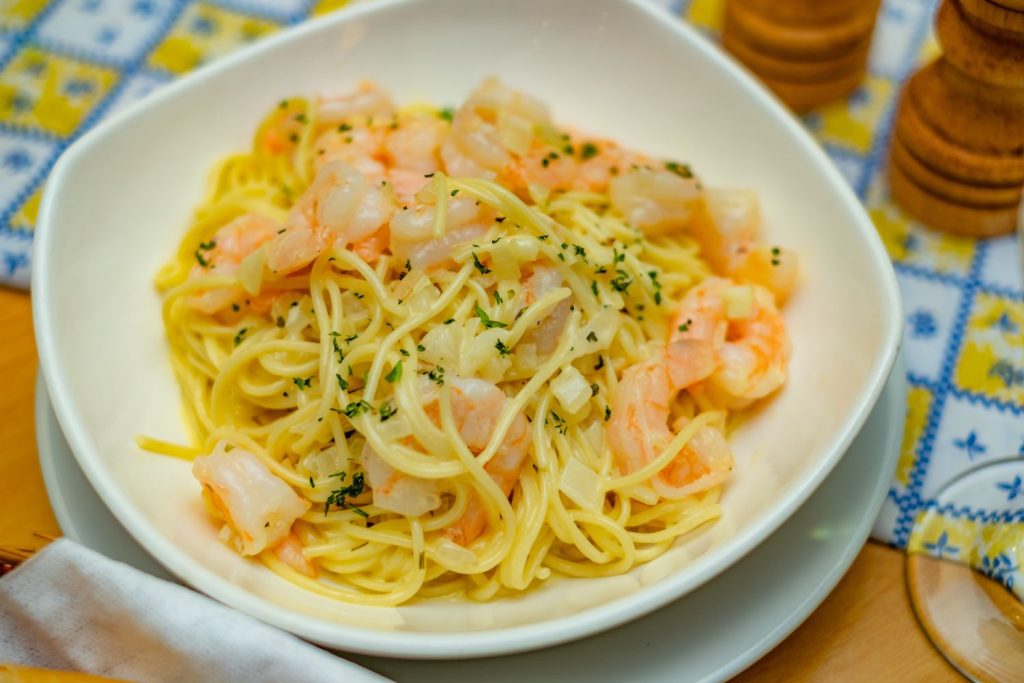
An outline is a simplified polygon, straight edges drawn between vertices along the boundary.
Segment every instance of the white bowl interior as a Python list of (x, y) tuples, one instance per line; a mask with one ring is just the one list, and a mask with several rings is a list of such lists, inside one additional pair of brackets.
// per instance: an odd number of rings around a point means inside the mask
[[(599, 630), (655, 608), (714, 576), (780, 525), (834, 465), (874, 404), (892, 363), (901, 330), (894, 276), (873, 228), (836, 171), (787, 113), (716, 50), (675, 20), (634, 3), (603, 0), (496, 2), (440, 0), (380, 3), (300, 28), (205, 70), (102, 125), (67, 152), (50, 180), (37, 240), (34, 283), (37, 327), (44, 373), (63, 428), (90, 481), (129, 531), (177, 576), (214, 597), (318, 642), (346, 649), (400, 656), (481, 655), (549, 644)], [(737, 466), (723, 497), (723, 518), (656, 560), (616, 579), (561, 580), (518, 597), (483, 605), (450, 601), (420, 603), (398, 608), (367, 608), (338, 603), (304, 592), (223, 546), (203, 509), (187, 463), (142, 452), (132, 442), (138, 432), (173, 440), (184, 438), (178, 389), (171, 373), (153, 275), (176, 247), (214, 160), (247, 145), (259, 118), (283, 96), (345, 90), (367, 77), (390, 89), (399, 101), (459, 102), (477, 82), (491, 73), (549, 102), (557, 119), (649, 152), (690, 162), (710, 186), (754, 188), (761, 197), (769, 240), (796, 248), (802, 260), (803, 286), (784, 311), (795, 346), (790, 379), (783, 392), (735, 435)]]

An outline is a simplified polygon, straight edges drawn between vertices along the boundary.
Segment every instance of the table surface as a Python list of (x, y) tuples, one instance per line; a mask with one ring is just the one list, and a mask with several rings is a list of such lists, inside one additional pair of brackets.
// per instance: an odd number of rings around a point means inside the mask
[[(910, 606), (903, 580), (904, 557), (899, 551), (869, 542), (837, 588), (808, 620), (783, 643), (741, 675), (735, 681), (859, 681), (902, 680), (939, 682), (961, 680), (930, 645), (916, 622)], [(33, 400), (37, 360), (31, 320), (30, 299), (26, 293), (0, 288), (0, 328), (3, 332), (0, 372), (5, 388), (0, 394), (0, 479), (0, 545), (16, 545), (36, 548), (47, 542), (35, 533), (57, 536), (61, 532), (49, 505), (38, 461), (34, 430)]]

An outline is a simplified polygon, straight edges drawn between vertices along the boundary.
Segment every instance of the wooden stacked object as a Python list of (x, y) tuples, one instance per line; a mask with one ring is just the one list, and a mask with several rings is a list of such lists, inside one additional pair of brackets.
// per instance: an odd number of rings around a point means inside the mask
[(936, 32), (944, 55), (919, 70), (904, 87), (890, 148), (889, 176), (892, 195), (912, 216), (937, 229), (973, 236), (991, 236), (1013, 231), (1024, 184), (1024, 0), (944, 0), (936, 16)]
[(802, 112), (845, 97), (863, 81), (879, 0), (727, 0), (722, 38), (723, 46), (757, 75), (792, 109)]

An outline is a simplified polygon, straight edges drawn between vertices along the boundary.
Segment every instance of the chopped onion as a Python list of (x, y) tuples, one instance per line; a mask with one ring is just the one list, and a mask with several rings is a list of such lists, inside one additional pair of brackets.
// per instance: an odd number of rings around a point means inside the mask
[(600, 510), (603, 491), (602, 478), (578, 459), (573, 457), (568, 462), (562, 473), (558, 489), (571, 500), (586, 510), (596, 511)]
[(556, 378), (551, 381), (550, 385), (552, 392), (563, 407), (571, 413), (577, 413), (588, 401), (592, 395), (592, 389), (581, 373), (574, 366), (570, 365), (562, 370)]
[(431, 547), (433, 558), (436, 562), (449, 570), (464, 573), (472, 573), (476, 571), (474, 568), (477, 563), (477, 556), (470, 550), (457, 544), (447, 537), (443, 536)]
[(655, 505), (660, 498), (658, 493), (648, 484), (638, 484), (633, 486), (627, 487), (620, 490), (621, 493), (630, 497), (646, 505)]
[(387, 441), (397, 441), (411, 434), (412, 432), (411, 427), (405, 419), (403, 415), (399, 414), (381, 423), (378, 429), (379, 434)]
[(420, 343), (425, 347), (425, 351), (421, 352), (421, 358), (428, 362), (440, 365), (450, 364), (459, 358), (464, 330), (461, 326), (453, 323), (447, 325), (441, 324), (436, 326), (425, 334)]
[(511, 114), (504, 110), (499, 110), (497, 123), (497, 127), (500, 143), (507, 150), (518, 155), (524, 155), (529, 149), (533, 140), (533, 126), (530, 121), (522, 117)]
[(516, 264), (531, 262), (536, 260), (538, 252), (538, 239), (523, 235), (513, 235), (503, 239), (492, 247), (492, 262), (498, 264), (502, 261), (510, 261)]
[(340, 449), (335, 445), (322, 450), (308, 453), (301, 459), (299, 464), (301, 469), (310, 474), (316, 479), (327, 478), (331, 473), (347, 470), (346, 458)]
[(407, 516), (418, 517), (439, 507), (441, 503), (441, 497), (437, 490), (437, 483), (433, 480), (422, 479), (399, 473), (375, 452), (367, 443), (361, 453), (362, 464), (373, 492), (373, 504), (379, 508)]
[(607, 307), (600, 310), (592, 316), (587, 324), (581, 329), (580, 333), (585, 339), (592, 331), (597, 338), (596, 342), (589, 342), (588, 351), (598, 351), (607, 348), (610, 344), (617, 330), (619, 323), (617, 310)]
[(249, 294), (254, 296), (260, 293), (264, 268), (267, 258), (269, 244), (265, 244), (244, 258), (238, 268), (238, 274), (241, 285)]
[(463, 377), (474, 377), (478, 375), (480, 370), (487, 365), (503, 359), (507, 365), (507, 359), (500, 358), (496, 347), (497, 341), (508, 338), (508, 332), (502, 329), (493, 328), (485, 330), (469, 341), (458, 358), (458, 374)]
[(751, 190), (706, 189), (705, 200), (706, 207), (720, 235), (727, 240), (755, 239), (759, 236), (761, 219), (757, 193)]
[(412, 293), (405, 300), (411, 315), (417, 315), (426, 311), (440, 296), (439, 290), (426, 278), (420, 278)]
[(532, 201), (536, 205), (545, 205), (551, 193), (549, 188), (538, 183), (530, 183), (527, 188), (528, 193)]
[(737, 285), (728, 287), (724, 291), (723, 296), (725, 304), (725, 309), (726, 317), (730, 320), (745, 319), (751, 317), (753, 306), (753, 293), (752, 288), (748, 285)]
[(584, 437), (588, 442), (594, 452), (599, 453), (602, 451), (604, 440), (604, 423), (597, 420), (592, 420), (582, 431)]

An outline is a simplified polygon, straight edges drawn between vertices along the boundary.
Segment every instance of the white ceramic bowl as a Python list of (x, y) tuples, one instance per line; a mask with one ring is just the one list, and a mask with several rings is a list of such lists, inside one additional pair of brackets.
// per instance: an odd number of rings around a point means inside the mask
[[(62, 427), (86, 475), (119, 520), (150, 553), (183, 581), (229, 605), (323, 645), (360, 652), (406, 657), (462, 657), (504, 653), (555, 644), (614, 626), (657, 608), (702, 584), (743, 556), (786, 520), (832, 469), (867, 417), (894, 362), (902, 328), (895, 277), (874, 228), (839, 174), (797, 122), (722, 53), (673, 17), (638, 2), (607, 0), (488, 2), (478, 0), (380, 1), (298, 27), (188, 77), (99, 125), (64, 154), (49, 180), (37, 230), (33, 284), (36, 329), (43, 372)], [(762, 198), (768, 239), (796, 248), (803, 262), (804, 284), (785, 310), (795, 349), (788, 386), (733, 440), (739, 463), (723, 497), (723, 519), (658, 559), (619, 578), (558, 581), (520, 597), (487, 604), (430, 602), (397, 608), (354, 607), (311, 595), (235, 554), (218, 541), (186, 462), (141, 452), (132, 442), (137, 432), (181, 440), (179, 394), (168, 361), (153, 274), (177, 245), (212, 162), (247, 143), (261, 115), (284, 95), (349, 89), (358, 79), (372, 78), (391, 90), (399, 101), (459, 102), (479, 80), (493, 73), (549, 102), (557, 119), (620, 139), (630, 146), (692, 163), (709, 185), (756, 188)]]

